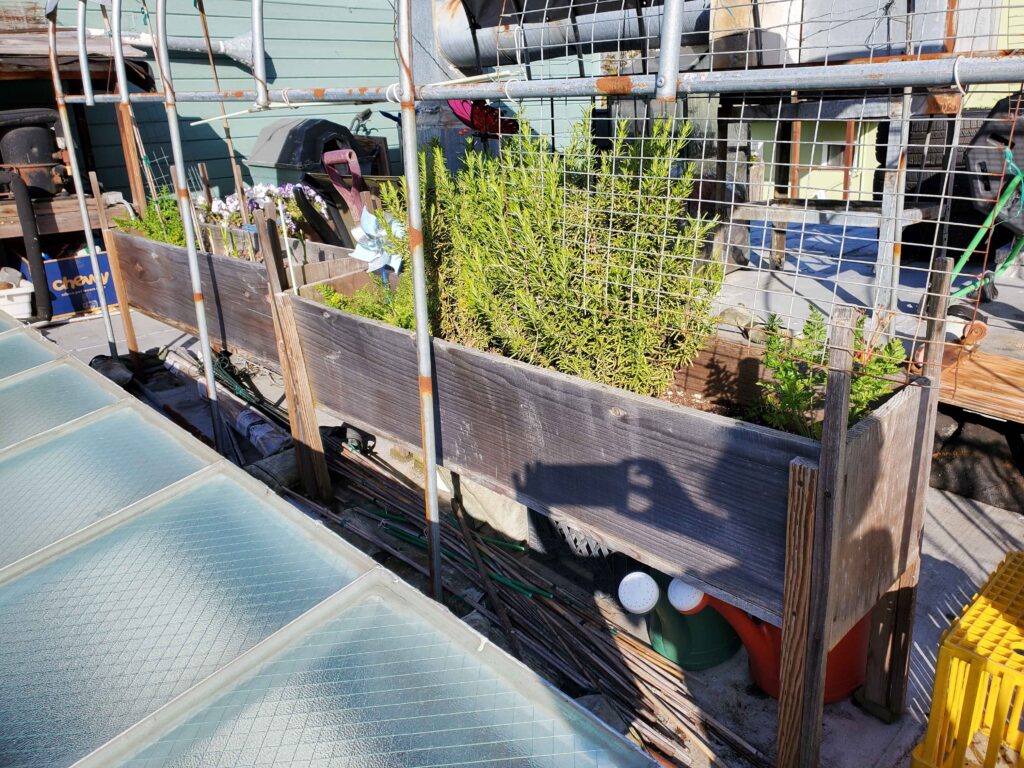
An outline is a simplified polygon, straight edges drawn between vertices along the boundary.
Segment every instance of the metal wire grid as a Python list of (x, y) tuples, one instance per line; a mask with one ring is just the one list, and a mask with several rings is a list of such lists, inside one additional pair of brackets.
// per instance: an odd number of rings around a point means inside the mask
[[(678, 228), (686, 215), (718, 224), (695, 235), (698, 257), (691, 265), (675, 265), (691, 271), (725, 263), (727, 273), (715, 298), (719, 332), (763, 340), (765, 327), (797, 335), (813, 309), (831, 319), (834, 307), (851, 303), (869, 316), (867, 337), (880, 346), (893, 334), (902, 339), (913, 371), (923, 362), (927, 290), (941, 255), (958, 261), (975, 234), (982, 233), (953, 288), (963, 321), (979, 318), (979, 303), (990, 295), (971, 288), (1007, 260), (1016, 239), (1013, 231), (986, 218), (1018, 171), (1011, 156), (982, 170), (965, 162), (972, 140), (984, 126), (1006, 123), (1011, 147), (1020, 106), (1015, 85), (938, 90), (874, 89), (865, 88), (827, 94), (791, 91), (776, 94), (689, 95), (670, 108), (644, 98), (595, 94), (588, 98), (552, 97), (505, 99), (504, 103), (567, 169), (580, 159), (572, 134), (586, 114), (604, 130), (603, 152), (611, 168), (639, 159), (634, 195), (654, 180), (643, 146), (657, 121), (670, 120), (674, 134), (689, 134), (685, 149), (668, 175), (679, 175), (689, 163), (695, 180), (684, 201), (649, 199), (636, 206), (636, 229), (649, 228), (658, 220)], [(733, 26), (722, 22), (722, 7), (685, 17), (684, 30), (710, 31), (710, 45), (685, 47), (679, 68), (722, 69), (874, 61), (1005, 54), (1019, 43), (1011, 3), (902, 8), (900, 3), (839, 4), (833, 1), (805, 7), (794, 38), (788, 2), (725, 4)], [(506, 94), (515, 94), (514, 81), (650, 74), (658, 53), (637, 26), (645, 18), (660, 28), (662, 5), (595, 2), (505, 2), (497, 18), (486, 18), (467, 3), (476, 66), (503, 76)], [(635, 310), (635, 284), (656, 284), (657, 299), (676, 308), (688, 297), (670, 294), (671, 255), (637, 250), (632, 271), (614, 277), (606, 260), (584, 257), (573, 273), (583, 302), (590, 282), (606, 280), (602, 312), (629, 315)], [(592, 238), (596, 233), (567, 223), (569, 204), (551, 213), (566, 225), (565, 237)], [(618, 145), (621, 157), (609, 157), (609, 137), (622, 123), (630, 136)], [(628, 222), (605, 233), (607, 243), (629, 240)], [(1012, 265), (997, 277), (1016, 295), (1016, 268)], [(441, 40), (441, 50), (451, 58), (465, 54)], [(510, 139), (483, 142), (490, 153)], [(1008, 99), (1001, 114), (989, 114), (994, 105)], [(615, 221), (612, 206), (602, 212), (604, 221)], [(681, 332), (693, 328), (674, 315)]]
[[(922, 59), (944, 54), (995, 55), (1019, 48), (1023, 31), (1010, 3), (987, 0), (959, 3), (937, 0), (913, 3), (908, 0), (857, 0), (841, 3), (830, 0), (811, 0), (798, 6), (787, 0), (756, 0), (708, 4), (688, 0), (684, 3), (683, 42), (691, 63), (682, 62), (682, 71), (704, 60), (711, 70), (880, 60), (891, 57)], [(665, 5), (651, 0), (507, 0), (499, 4), (470, 0), (461, 4), (448, 4), (444, 21), (449, 30), (440, 34), (441, 49), (450, 60), (465, 68), (516, 67), (528, 78), (543, 76), (530, 70), (540, 62), (556, 59), (576, 60), (582, 77), (585, 59), (601, 53), (636, 62), (638, 73), (655, 71)]]

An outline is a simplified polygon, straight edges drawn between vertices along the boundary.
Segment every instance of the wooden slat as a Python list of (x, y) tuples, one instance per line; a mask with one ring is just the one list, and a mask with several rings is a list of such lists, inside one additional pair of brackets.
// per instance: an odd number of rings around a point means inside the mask
[[(33, 201), (39, 234), (44, 235), (82, 231), (82, 221), (77, 200), (74, 196), (37, 200)], [(13, 200), (0, 201), (0, 238), (22, 238), (22, 231)], [(100, 221), (92, 198), (89, 198), (90, 223), (94, 228), (100, 228)], [(116, 207), (106, 207), (107, 217), (112, 219), (125, 211)]]
[[(199, 262), (211, 341), (214, 347), (248, 355), (275, 371), (280, 371), (278, 355), (267, 289), (268, 285), (266, 269), (262, 264), (200, 253)], [(195, 333), (195, 310), (189, 285), (189, 274), (185, 249), (121, 232), (111, 232), (111, 238), (116, 247), (131, 306), (149, 315), (190, 333)]]
[(920, 550), (933, 447), (938, 395), (937, 381), (941, 378), (943, 343), (953, 267), (952, 257), (935, 258), (925, 300), (924, 315), (927, 319), (924, 353), (924, 373), (927, 378), (920, 383), (920, 415), (913, 438), (912, 467), (907, 479), (910, 523), (902, 531), (904, 545), (894, 551), (893, 561), (907, 552), (905, 569), (893, 587), (880, 599), (871, 612), (867, 664), (864, 684), (857, 694), (858, 702), (868, 711), (888, 722), (896, 721), (902, 714), (906, 700), (920, 564)]
[(725, 338), (715, 335), (710, 340), (691, 365), (679, 370), (675, 377), (675, 387), (686, 392), (699, 394), (707, 401), (748, 406), (757, 402), (761, 394), (758, 382), (764, 380), (767, 374), (762, 362), (763, 347), (749, 343)]
[[(788, 703), (780, 709), (778, 763), (779, 768), (813, 768), (819, 765), (829, 634), (830, 599), (837, 566), (837, 550), (843, 548), (837, 533), (836, 521), (841, 517), (845, 496), (847, 424), (853, 363), (854, 313), (852, 306), (835, 307), (829, 339), (829, 365), (821, 446), (816, 478), (813, 523), (794, 522), (790, 529), (790, 548), (787, 553), (787, 576), (791, 582), (795, 604), (786, 603), (787, 621), (791, 623), (790, 637), (799, 647), (787, 651), (790, 680), (786, 682)], [(812, 531), (809, 545), (804, 534), (798, 537), (792, 532), (799, 526)], [(789, 506), (804, 509), (808, 502), (798, 499)], [(799, 572), (800, 585), (794, 583), (797, 578), (789, 572)]]
[(922, 386), (907, 386), (849, 431), (846, 449), (846, 485), (843, 504), (835, 521), (835, 536), (839, 544), (832, 578), (829, 647), (833, 647), (875, 604), (917, 557), (924, 505), (917, 504), (914, 489), (920, 461), (930, 461), (931, 437), (921, 429), (928, 404), (928, 389)]
[[(446, 466), (536, 509), (573, 518), (601, 535), (610, 545), (664, 571), (703, 584), (707, 590), (775, 624), (780, 624), (789, 462), (794, 458), (817, 458), (816, 442), (625, 392), (438, 340), (433, 342), (437, 401), (441, 425), (439, 452)], [(420, 444), (416, 361), (413, 334), (290, 296), (316, 402), (351, 423), (416, 447)]]
[(817, 473), (816, 463), (799, 458), (791, 463), (789, 479), (789, 503), (786, 540), (787, 550), (784, 587), (784, 612), (782, 630), (782, 650), (780, 662), (780, 689), (777, 739), (778, 749), (776, 765), (780, 768), (799, 765), (800, 725), (803, 719), (807, 646), (809, 634), (809, 609), (811, 597)]
[(980, 348), (969, 353), (957, 344), (946, 347), (940, 384), (939, 400), (943, 403), (960, 407), (989, 416), (1020, 423), (1024, 422), (1024, 360), (986, 352)]

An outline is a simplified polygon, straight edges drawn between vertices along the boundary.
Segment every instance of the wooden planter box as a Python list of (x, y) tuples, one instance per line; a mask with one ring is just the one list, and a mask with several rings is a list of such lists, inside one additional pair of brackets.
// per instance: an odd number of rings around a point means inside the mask
[[(824, 431), (837, 437), (823, 449), (821, 442), (632, 393), (436, 339), (433, 343), (435, 417), (439, 424), (437, 461), (456, 472), (540, 511), (569, 518), (643, 563), (684, 579), (774, 625), (783, 627), (783, 677), (779, 732), (781, 764), (795, 765), (794, 750), (817, 752), (825, 654), (868, 612), (890, 611), (873, 624), (867, 703), (882, 711), (901, 709), (909, 628), (919, 555), (934, 402), (926, 380), (904, 387), (859, 425)], [(419, 450), (421, 439), (416, 353), (413, 333), (330, 308), (313, 299), (281, 292), (275, 300), (294, 328), (291, 357), (302, 365), (307, 399), (347, 422)], [(204, 254), (200, 264), (211, 332), (216, 346), (247, 354), (278, 370), (278, 344), (272, 318), (264, 265)], [(113, 236), (130, 306), (192, 332), (195, 320), (184, 250), (119, 233)], [(707, 386), (735, 349), (715, 343), (702, 357), (707, 367), (680, 375), (684, 386)], [(749, 379), (757, 361), (736, 361), (742, 380)]]
[[(263, 262), (202, 253), (199, 260), (211, 343), (217, 348), (251, 357), (275, 371), (279, 370), (278, 351), (271, 317), (267, 271)], [(133, 307), (184, 331), (195, 333), (195, 312), (190, 287), (186, 249), (119, 231), (106, 232), (106, 244), (116, 255), (120, 268), (120, 279)], [(365, 264), (348, 256), (346, 249), (333, 249), (334, 258), (308, 263), (301, 267), (299, 277), (302, 284), (364, 273)], [(285, 269), (283, 277), (287, 288), (291, 275)]]

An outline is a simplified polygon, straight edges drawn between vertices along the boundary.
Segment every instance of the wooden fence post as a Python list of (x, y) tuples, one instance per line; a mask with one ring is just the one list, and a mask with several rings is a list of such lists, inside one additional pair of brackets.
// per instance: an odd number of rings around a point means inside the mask
[(854, 311), (852, 307), (838, 306), (833, 313), (821, 449), (817, 472), (804, 465), (790, 467), (790, 496), (784, 593), (783, 654), (781, 665), (777, 767), (782, 768), (814, 768), (819, 765), (827, 654), (830, 649), (828, 625), (835, 543), (833, 535), (834, 522), (840, 513), (844, 496), (845, 454), (853, 357)]
[[(912, 633), (920, 568), (920, 557), (916, 557), (889, 591), (883, 596), (872, 611), (871, 628), (865, 684), (857, 693), (856, 698), (865, 709), (886, 722), (893, 722), (901, 716), (905, 705), (910, 660)], [(918, 462), (913, 514), (924, 516), (930, 477), (931, 461), (944, 343), (946, 312), (948, 308), (953, 260), (947, 256), (935, 259), (924, 305), (924, 316), (927, 322), (923, 371), (929, 393), (923, 404), (915, 441), (920, 447), (915, 453)]]
[(316, 416), (314, 399), (291, 305), (282, 291), (280, 264), (281, 251), (275, 224), (262, 210), (255, 213), (261, 249), (268, 276), (270, 305), (289, 414), (291, 432), (295, 446), (299, 475), (307, 494), (316, 500), (329, 502), (334, 496)]
[[(97, 175), (93, 170), (88, 174), (100, 224), (103, 244), (108, 257), (108, 265), (118, 298), (118, 307), (133, 368), (137, 372), (141, 370), (141, 358), (130, 310), (130, 303), (126, 285), (120, 270), (120, 264), (114, 239), (109, 236), (109, 225)], [(105, 286), (99, 285), (96, 290), (105, 290)]]

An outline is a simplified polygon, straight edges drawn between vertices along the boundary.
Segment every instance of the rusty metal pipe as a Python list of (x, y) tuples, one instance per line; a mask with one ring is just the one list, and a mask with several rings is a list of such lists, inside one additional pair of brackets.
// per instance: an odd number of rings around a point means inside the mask
[(48, 17), (48, 25), (49, 63), (55, 99), (68, 158), (68, 165), (73, 181), (89, 257), (97, 292), (97, 297), (104, 323), (111, 358), (116, 358), (118, 354), (109, 308), (107, 304), (102, 273), (99, 263), (83, 182), (77, 159), (67, 106), (60, 77), (57, 55), (56, 8)]
[[(813, 65), (758, 70), (754, 79), (749, 70), (686, 72), (678, 74), (677, 94), (789, 94), (792, 90), (827, 91), (870, 88), (943, 87), (956, 85), (956, 58), (855, 64)], [(443, 101), (451, 99), (519, 99), (540, 97), (605, 96), (627, 96), (650, 97), (656, 94), (656, 75), (633, 75), (541, 80), (486, 81), (477, 83), (436, 83), (417, 86), (414, 93), (419, 101)], [(289, 88), (286, 101), (283, 90), (268, 90), (271, 103), (292, 104), (303, 102), (369, 104), (386, 102), (394, 87), (382, 85), (366, 87), (327, 88)], [(1012, 83), (1024, 80), (1024, 56), (959, 58), (959, 82), (961, 86)], [(177, 93), (179, 102), (252, 102), (257, 96), (253, 90), (232, 91), (193, 91)], [(163, 101), (162, 93), (132, 93), (129, 100), (142, 103)], [(98, 94), (97, 103), (117, 102), (118, 96)], [(69, 104), (85, 103), (83, 97), (66, 97)]]
[(202, 358), (216, 442), (219, 450), (221, 443), (221, 427), (214, 368), (198, 259), (197, 241), (188, 189), (185, 163), (166, 39), (167, 0), (157, 0), (156, 20), (161, 77), (166, 115), (174, 165), (174, 183), (185, 235), (190, 277)]
[(262, 110), (269, 109), (270, 101), (268, 92), (263, 13), (263, 0), (252, 0), (251, 18), (252, 40), (252, 70), (255, 83), (257, 96), (254, 103), (257, 109)]
[(426, 276), (416, 123), (415, 92), (412, 70), (411, 0), (401, 0), (398, 4), (398, 51), (400, 72), (401, 126), (401, 142), (406, 184), (408, 218), (407, 225), (411, 252), (419, 394), (423, 453), (426, 519), (428, 524), (428, 544), (430, 579), (434, 600), (441, 601), (443, 594), (441, 567), (441, 531), (438, 502), (437, 459), (437, 424), (434, 411), (432, 348), (427, 305)]
[(95, 102), (89, 64), (86, 38), (87, 34), (86, 22), (87, 8), (87, 0), (77, 0), (77, 25), (76, 29), (77, 35), (78, 57), (85, 105), (93, 106)]
[(665, 0), (660, 44), (659, 59), (655, 96), (658, 101), (674, 102), (677, 98), (681, 38), (684, 21), (684, 0)]

